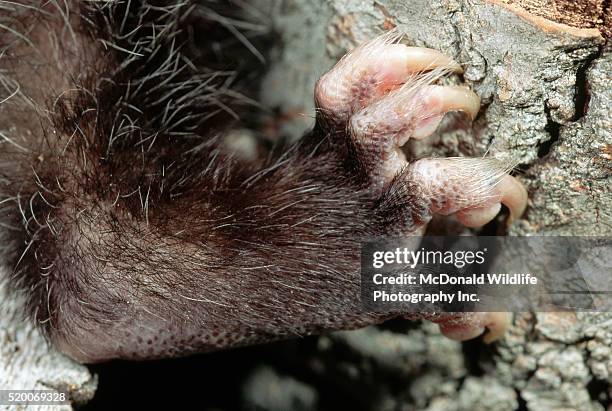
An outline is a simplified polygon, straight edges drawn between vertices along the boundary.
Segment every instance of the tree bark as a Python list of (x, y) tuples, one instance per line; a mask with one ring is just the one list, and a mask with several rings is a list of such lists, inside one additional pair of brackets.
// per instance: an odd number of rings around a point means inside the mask
[[(85, 404), (93, 398), (97, 385), (97, 379), (86, 367), (71, 360), (49, 347), (33, 323), (24, 317), (23, 300), (14, 290), (10, 289), (6, 280), (6, 272), (0, 272), (0, 390), (51, 390), (68, 393), (72, 405)], [(37, 406), (41, 410), (71, 410), (73, 406), (65, 405), (63, 406)], [(17, 408), (0, 404), (0, 410), (12, 410)]]

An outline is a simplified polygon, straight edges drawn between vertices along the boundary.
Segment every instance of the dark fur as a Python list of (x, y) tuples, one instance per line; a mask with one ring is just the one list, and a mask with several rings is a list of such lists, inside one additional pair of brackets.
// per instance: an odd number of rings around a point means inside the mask
[[(241, 107), (251, 103), (231, 84), (247, 85), (249, 77), (224, 66), (231, 57), (218, 55), (214, 43), (233, 37), (218, 22), (227, 5), (214, 2), (184, 3), (144, 1), (64, 3), (24, 1), (0, 19), (2, 25), (15, 31), (0, 30), (0, 73), (4, 80), (21, 86), (20, 91), (0, 106), (0, 119), (5, 134), (14, 144), (4, 141), (0, 154), (1, 221), (11, 249), (7, 252), (14, 285), (27, 293), (30, 313), (56, 346), (80, 360), (165, 357), (378, 322), (384, 317), (363, 313), (359, 301), (359, 242), (397, 228), (400, 217), (407, 227), (426, 218), (427, 207), (399, 177), (382, 198), (374, 198), (341, 130), (332, 131), (321, 125), (297, 144), (254, 164), (242, 162), (224, 152), (220, 141)], [(15, 89), (0, 89), (0, 102)], [(56, 48), (61, 55), (59, 68), (53, 56)]]

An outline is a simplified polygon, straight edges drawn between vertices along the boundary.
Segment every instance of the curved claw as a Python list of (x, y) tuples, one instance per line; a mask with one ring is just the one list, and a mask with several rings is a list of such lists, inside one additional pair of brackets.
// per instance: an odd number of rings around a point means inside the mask
[(467, 227), (480, 227), (486, 224), (494, 218), (499, 212), (501, 208), (501, 204), (505, 205), (510, 211), (510, 215), (506, 224), (510, 224), (521, 216), (524, 212), (527, 206), (528, 196), (527, 192), (523, 185), (515, 178), (509, 175), (504, 175), (496, 185), (493, 194), (499, 201), (492, 204), (488, 204), (481, 207), (466, 208), (457, 212), (457, 217), (460, 222)]
[(414, 72), (418, 72), (431, 70), (442, 67), (446, 68), (450, 71), (456, 73), (462, 73), (463, 71), (462, 67), (452, 59), (444, 54), (436, 50), (427, 48), (403, 46), (409, 71)]
[(524, 186), (515, 178), (509, 175), (505, 175), (496, 187), (497, 190), (501, 198), (501, 203), (508, 207), (510, 213), (509, 224), (521, 216), (524, 212), (527, 205), (528, 195)]
[(315, 91), (315, 99), (317, 107), (322, 110), (323, 115), (340, 118), (343, 122), (352, 113), (383, 97), (404, 84), (412, 84), (415, 80), (414, 74), (429, 71), (437, 71), (432, 80), (452, 72), (462, 72), (461, 66), (451, 58), (436, 50), (391, 43), (388, 40), (394, 38), (383, 36), (359, 47), (347, 55), (318, 81)]
[(451, 111), (460, 111), (464, 112), (473, 120), (476, 116), (480, 108), (480, 100), (479, 96), (469, 89), (461, 86), (447, 86), (431, 85), (424, 88), (420, 94), (425, 101), (421, 104), (433, 112), (430, 114), (436, 114), (445, 113)]
[(445, 113), (452, 111), (460, 111), (466, 113), (472, 121), (476, 117), (480, 107), (480, 97), (470, 90), (464, 87), (456, 86), (446, 86), (430, 85), (423, 88), (416, 97), (419, 102), (418, 108), (419, 113), (415, 116), (418, 120), (410, 136), (416, 139), (421, 139), (430, 135), (434, 132), (442, 119)]

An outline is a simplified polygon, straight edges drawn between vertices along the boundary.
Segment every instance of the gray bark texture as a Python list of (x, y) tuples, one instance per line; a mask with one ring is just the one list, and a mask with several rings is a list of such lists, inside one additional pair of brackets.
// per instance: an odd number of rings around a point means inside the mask
[[(0, 390), (6, 389), (15, 390), (52, 390), (69, 394), (72, 404), (77, 405), (86, 403), (93, 398), (97, 385), (97, 378), (89, 372), (86, 367), (75, 362), (50, 348), (41, 335), (31, 322), (25, 319), (23, 315), (23, 301), (20, 296), (10, 289), (6, 281), (6, 272), (0, 272)], [(40, 410), (71, 410), (72, 406), (35, 406)], [(28, 409), (24, 406), (14, 406), (0, 405), (0, 410), (13, 410)]]
[[(281, 40), (270, 54), (270, 66), (260, 93), (265, 105), (282, 113), (284, 120), (274, 126), (284, 134), (298, 136), (313, 123), (312, 93), (316, 79), (356, 45), (398, 25), (405, 34), (404, 43), (438, 49), (455, 58), (466, 69), (462, 79), (482, 98), (482, 111), (473, 125), (457, 128), (453, 118), (426, 142), (410, 143), (407, 149), (413, 157), (490, 155), (519, 162), (519, 177), (529, 189), (530, 203), (526, 216), (504, 232), (513, 235), (610, 235), (612, 231), (610, 176), (612, 153), (612, 52), (598, 28), (580, 28), (557, 23), (497, 0), (388, 0), (366, 1), (336, 0), (257, 0), (253, 6), (265, 11), (266, 19)], [(612, 410), (612, 313), (526, 313), (517, 315), (505, 339), (489, 347), (478, 341), (463, 344), (443, 338), (432, 323), (369, 328), (319, 337), (316, 345), (297, 359), (290, 349), (286, 360), (305, 372), (280, 371), (264, 363), (247, 378), (242, 389), (245, 406), (271, 410), (318, 409), (322, 405), (321, 388), (337, 387), (363, 396), (362, 407), (374, 410), (482, 411)], [(95, 392), (97, 380), (86, 368), (49, 349), (37, 331), (21, 317), (22, 301), (0, 280), (0, 388), (68, 390), (76, 405), (87, 402)], [(317, 383), (300, 381), (302, 374), (318, 377)]]

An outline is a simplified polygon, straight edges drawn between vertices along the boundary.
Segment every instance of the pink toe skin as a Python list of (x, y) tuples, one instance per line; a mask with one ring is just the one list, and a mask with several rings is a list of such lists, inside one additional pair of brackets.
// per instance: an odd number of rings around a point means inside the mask
[(410, 179), (418, 183), (424, 192), (432, 201), (431, 211), (436, 214), (443, 215), (457, 214), (458, 219), (468, 227), (477, 227), (487, 223), (499, 212), (501, 202), (509, 208), (512, 220), (518, 218), (525, 210), (527, 203), (527, 192), (520, 182), (515, 178), (507, 174), (508, 167), (506, 163), (490, 158), (432, 158), (419, 160), (409, 165)]
[(382, 112), (394, 112), (398, 116), (400, 112), (409, 133), (401, 140), (401, 146), (411, 137), (418, 140), (432, 135), (447, 112), (456, 111), (465, 112), (472, 120), (476, 117), (480, 104), (480, 98), (470, 90), (462, 87), (432, 85), (425, 83), (419, 84), (419, 79), (410, 87), (405, 87), (390, 95), (388, 99), (381, 101), (382, 110), (378, 108)]
[(442, 333), (447, 337), (454, 340), (461, 341), (469, 340), (477, 337), (482, 334), (485, 329), (483, 326), (475, 324), (460, 324), (444, 323), (440, 323), (439, 326)]
[(439, 114), (421, 121), (417, 125), (412, 133), (411, 137), (415, 139), (420, 140), (429, 136), (433, 134), (436, 130), (444, 115), (443, 114)]
[(438, 322), (442, 333), (446, 336), (454, 340), (463, 341), (475, 338), (482, 334), (486, 328), (487, 331), (483, 339), (485, 343), (490, 343), (502, 338), (510, 324), (512, 317), (510, 313), (504, 312), (483, 312), (479, 313), (466, 313), (467, 318), (463, 319), (456, 317)]
[(461, 210), (456, 214), (457, 218), (464, 226), (473, 228), (480, 227), (486, 224), (492, 220), (499, 212), (501, 208), (501, 202), (486, 206), (470, 209)]
[(398, 88), (405, 83), (413, 82), (417, 73), (432, 71), (440, 72), (435, 76), (440, 77), (451, 72), (462, 72), (461, 67), (449, 57), (436, 50), (417, 47), (408, 47), (402, 44), (395, 43), (399, 38), (396, 33), (389, 33), (360, 46), (349, 53), (318, 81), (315, 90), (315, 99), (317, 106), (324, 114), (342, 117), (343, 122), (352, 113), (383, 97), (390, 91)]

